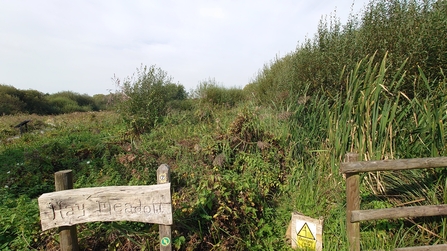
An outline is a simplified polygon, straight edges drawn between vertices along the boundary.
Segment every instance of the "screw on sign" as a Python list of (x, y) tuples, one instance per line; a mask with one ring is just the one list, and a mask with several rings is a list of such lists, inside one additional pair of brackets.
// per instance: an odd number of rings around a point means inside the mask
[(159, 176), (159, 180), (160, 182), (158, 183), (166, 183), (166, 174), (162, 173), (164, 174), (160, 174)]
[(170, 238), (168, 237), (163, 237), (161, 240), (161, 245), (164, 246), (168, 246), (170, 243)]

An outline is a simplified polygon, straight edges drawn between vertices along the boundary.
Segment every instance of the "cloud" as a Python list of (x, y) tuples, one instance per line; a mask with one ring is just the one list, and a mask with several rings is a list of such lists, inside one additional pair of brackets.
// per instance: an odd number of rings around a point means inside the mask
[(350, 1), (297, 1), (293, 0), (275, 1), (271, 0), (223, 1), (192, 0), (188, 1), (162, 0), (139, 0), (129, 1), (107, 0), (89, 1), (85, 0), (71, 1), (60, 1), (54, 0), (42, 1), (25, 0), (21, 1), (1, 1), (0, 7), (0, 83), (12, 85), (20, 89), (32, 89), (52, 93), (67, 90), (91, 94), (104, 93), (115, 87), (111, 79), (115, 75), (121, 78), (132, 75), (140, 65), (158, 65), (188, 90), (195, 88), (200, 81), (211, 77), (229, 87), (242, 87), (250, 81), (262, 67), (277, 55), (284, 55), (295, 50), (299, 41), (303, 42), (306, 36), (312, 37), (322, 16), (327, 15), (337, 7), (337, 15), (346, 17), (350, 11)]
[(199, 14), (203, 17), (208, 17), (218, 19), (222, 19), (226, 16), (223, 10), (224, 9), (218, 8), (214, 8), (204, 7), (199, 9)]

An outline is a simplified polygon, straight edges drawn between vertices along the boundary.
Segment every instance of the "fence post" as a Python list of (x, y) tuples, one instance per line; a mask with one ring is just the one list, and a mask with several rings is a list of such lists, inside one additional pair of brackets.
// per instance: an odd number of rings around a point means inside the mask
[[(60, 251), (78, 251), (79, 249), (77, 234), (76, 225), (70, 226), (59, 227), (60, 247)], [(62, 170), (64, 171), (59, 171), (55, 173), (55, 190), (58, 191), (73, 189), (73, 177), (72, 170)]]
[[(346, 222), (347, 228), (347, 236), (349, 244), (349, 251), (360, 251), (360, 235), (359, 222), (351, 223), (351, 215), (353, 210), (360, 210), (360, 201), (359, 184), (360, 182), (359, 177), (359, 173), (346, 173), (346, 184), (347, 206), (346, 216), (347, 218)], [(347, 153), (345, 156), (345, 162), (353, 162), (358, 161), (358, 153)]]
[[(160, 249), (160, 251), (171, 251), (172, 249), (171, 232), (171, 226), (169, 225), (161, 225), (160, 223), (159, 227)], [(170, 181), (170, 168), (167, 164), (163, 164), (158, 167), (157, 172), (157, 184), (169, 183)]]

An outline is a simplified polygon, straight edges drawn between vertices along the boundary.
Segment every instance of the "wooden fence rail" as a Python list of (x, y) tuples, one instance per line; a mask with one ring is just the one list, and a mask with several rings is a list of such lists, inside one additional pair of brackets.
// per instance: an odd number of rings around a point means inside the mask
[[(358, 155), (354, 153), (348, 153), (345, 157), (345, 162), (341, 162), (341, 172), (346, 174), (347, 216), (347, 233), (349, 245), (351, 251), (360, 251), (360, 233), (359, 222), (361, 221), (413, 217), (419, 217), (447, 215), (447, 204), (438, 205), (420, 206), (404, 207), (383, 209), (365, 210), (360, 210), (360, 199), (359, 188), (360, 182), (359, 173), (365, 172), (382, 171), (397, 171), (413, 169), (421, 169), (447, 167), (447, 157), (427, 158), (404, 159), (398, 160), (366, 161), (358, 161)], [(420, 251), (424, 250), (429, 251), (447, 250), (447, 245), (440, 245), (400, 248), (394, 250), (398, 251)]]

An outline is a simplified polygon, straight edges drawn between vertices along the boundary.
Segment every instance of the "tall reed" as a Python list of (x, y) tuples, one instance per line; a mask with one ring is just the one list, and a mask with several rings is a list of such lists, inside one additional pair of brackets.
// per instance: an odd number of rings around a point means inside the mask
[(388, 71), (386, 64), (387, 58), (386, 54), (380, 64), (374, 64), (375, 54), (367, 60), (361, 60), (349, 74), (346, 83), (346, 91), (339, 96), (338, 100), (331, 111), (328, 131), (329, 139), (336, 157), (340, 160), (345, 153), (349, 151), (354, 151), (359, 153), (364, 160), (377, 159), (386, 159), (395, 157), (395, 138), (401, 123), (405, 117), (405, 109), (402, 110), (401, 101), (402, 97), (406, 98), (407, 96), (398, 90), (406, 73), (402, 72), (404, 64), (397, 70), (392, 82), (388, 83), (385, 79), (385, 75)]
[[(311, 98), (305, 103), (300, 103), (298, 98), (287, 109), (294, 112), (290, 121), (290, 144), (294, 146), (294, 158), (299, 168), (294, 169), (289, 180), (291, 193), (300, 195), (293, 199), (294, 207), (298, 211), (322, 215), (326, 218), (325, 226), (331, 231), (342, 225), (338, 219), (345, 205), (339, 204), (335, 207), (336, 201), (344, 201), (343, 180), (337, 169), (346, 152), (358, 152), (363, 160), (374, 160), (439, 156), (445, 155), (445, 127), (447, 116), (446, 109), (447, 102), (445, 77), (431, 82), (420, 68), (418, 76), (413, 78), (414, 92), (411, 96), (403, 92), (402, 84), (407, 75), (405, 70), (406, 62), (396, 69), (388, 61), (388, 54), (386, 53), (379, 61), (376, 54), (360, 60), (352, 70), (340, 74), (340, 80), (345, 86), (345, 91), (334, 97), (324, 92), (314, 93), (310, 96), (308, 91), (299, 95)], [(412, 204), (441, 204), (446, 198), (443, 186), (447, 179), (444, 171), (427, 171), (414, 170), (400, 173), (384, 172), (375, 172), (362, 177), (363, 209), (395, 206), (413, 201), (419, 201)], [(428, 243), (443, 241), (447, 229), (442, 218), (438, 221), (420, 219), (413, 222), (403, 220), (378, 222), (361, 225), (365, 236), (370, 239), (362, 244), (365, 249), (385, 248), (390, 245), (401, 246), (416, 244), (428, 239)], [(343, 249), (343, 242), (337, 244), (330, 241), (329, 236), (324, 245)], [(428, 236), (426, 231), (421, 231), (422, 227), (437, 234)], [(320, 198), (332, 198), (321, 202)], [(384, 242), (390, 243), (384, 246)]]

